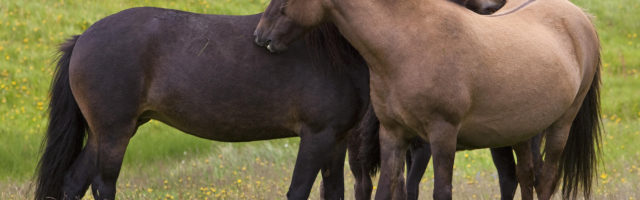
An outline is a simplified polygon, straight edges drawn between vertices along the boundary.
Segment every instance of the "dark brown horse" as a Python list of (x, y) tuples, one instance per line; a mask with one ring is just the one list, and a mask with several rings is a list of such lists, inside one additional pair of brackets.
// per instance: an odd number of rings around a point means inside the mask
[[(107, 17), (95, 23), (81, 35), (71, 39), (60, 48), (62, 54), (51, 90), (50, 119), (45, 141), (45, 149), (39, 164), (36, 199), (74, 199), (82, 196), (91, 184), (95, 199), (114, 199), (117, 179), (127, 144), (139, 126), (151, 119), (156, 119), (192, 135), (218, 141), (241, 142), (301, 136), (301, 143), (288, 195), (292, 199), (307, 199), (318, 172), (322, 172), (324, 197), (328, 199), (343, 199), (343, 166), (346, 148), (346, 136), (351, 132), (356, 136), (377, 134), (356, 131), (377, 131), (378, 124), (370, 106), (368, 70), (362, 58), (349, 46), (338, 51), (327, 52), (319, 43), (315, 48), (308, 48), (304, 41), (294, 43), (290, 52), (274, 56), (251, 42), (253, 28), (257, 25), (260, 15), (236, 16), (204, 15), (157, 8), (133, 8)], [(321, 33), (310, 36), (310, 40), (323, 40)]]
[[(599, 135), (599, 76), (600, 64), (599, 43), (595, 29), (585, 13), (570, 2), (562, 0), (538, 0), (515, 12), (497, 17), (480, 16), (445, 1), (433, 0), (381, 1), (353, 0), (349, 1), (329, 0), (274, 0), (268, 8), (277, 8), (287, 19), (310, 28), (326, 22), (333, 22), (349, 42), (363, 55), (370, 68), (372, 104), (381, 124), (380, 130), (382, 170), (377, 199), (406, 199), (402, 175), (405, 153), (411, 139), (418, 136), (430, 143), (434, 159), (435, 186), (434, 199), (451, 199), (453, 162), (456, 150), (506, 146), (513, 146), (518, 156), (518, 180), (532, 180), (533, 157), (531, 150), (531, 138), (541, 132), (545, 133), (545, 159), (535, 185), (540, 199), (550, 199), (561, 176), (564, 197), (575, 197), (581, 188), (588, 198), (596, 169)], [(270, 40), (270, 51), (280, 51), (288, 45), (279, 38), (261, 34), (283, 30), (273, 24), (260, 23), (256, 31), (259, 40)], [(523, 191), (523, 198), (533, 198), (531, 193)], [(533, 182), (520, 182), (528, 188)], [(298, 33), (280, 33), (284, 36)], [(263, 21), (274, 19), (263, 17)]]

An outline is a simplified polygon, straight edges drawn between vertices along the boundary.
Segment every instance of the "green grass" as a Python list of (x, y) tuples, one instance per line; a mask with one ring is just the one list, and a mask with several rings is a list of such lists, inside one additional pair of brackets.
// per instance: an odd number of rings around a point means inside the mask
[[(90, 2), (76, 0), (68, 1), (36, 0), (24, 1), (0, 0), (0, 199), (23, 199), (29, 196), (27, 189), (38, 158), (41, 138), (46, 126), (47, 93), (53, 70), (57, 45), (73, 34), (79, 34), (97, 20), (126, 8), (141, 6), (156, 6), (202, 13), (243, 15), (257, 13), (266, 7), (267, 0), (150, 1), (135, 1), (119, 0)], [(295, 138), (269, 141), (233, 144), (208, 141), (184, 134), (155, 121), (141, 127), (128, 148), (118, 186), (120, 199), (199, 198), (237, 198), (265, 199), (282, 198), (287, 190), (299, 141)], [(596, 199), (626, 199), (639, 196), (640, 168), (640, 147), (637, 143), (640, 136), (640, 39), (640, 23), (639, 0), (573, 0), (593, 15), (602, 43), (604, 68), (602, 102), (606, 131), (603, 144), (604, 156), (602, 170), (598, 176), (599, 184), (595, 187)], [(454, 177), (455, 199), (495, 199), (498, 191), (496, 174), (487, 149), (457, 153)], [(423, 180), (422, 191), (423, 197), (430, 197), (433, 173), (430, 167)], [(347, 196), (351, 199), (353, 179), (345, 167)], [(313, 191), (312, 198), (319, 198), (317, 184)]]
[(640, 14), (637, 12), (640, 8), (640, 2), (635, 0), (619, 0), (609, 1), (587, 0), (576, 0), (571, 2), (583, 7), (588, 12), (595, 16), (595, 21), (602, 43), (603, 55), (603, 63), (608, 72), (624, 74), (637, 74), (640, 69), (640, 40), (640, 23), (637, 22), (640, 18)]

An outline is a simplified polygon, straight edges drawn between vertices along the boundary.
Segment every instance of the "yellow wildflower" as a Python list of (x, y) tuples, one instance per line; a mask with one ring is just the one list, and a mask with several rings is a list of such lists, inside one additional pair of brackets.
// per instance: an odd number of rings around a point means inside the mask
[(606, 179), (608, 175), (605, 173), (603, 173), (599, 176), (603, 179)]

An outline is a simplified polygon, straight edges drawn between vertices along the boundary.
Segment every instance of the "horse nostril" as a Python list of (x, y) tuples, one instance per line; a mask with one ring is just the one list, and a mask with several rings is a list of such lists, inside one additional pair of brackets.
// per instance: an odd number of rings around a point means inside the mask
[(263, 46), (263, 44), (260, 40), (258, 36), (256, 36), (254, 40), (254, 43), (259, 46)]
[(270, 43), (272, 41), (270, 40), (263, 41), (259, 36), (256, 36), (254, 40), (254, 43), (259, 46), (264, 47)]
[(275, 53), (275, 51), (272, 47), (272, 44), (268, 44), (267, 47), (266, 47), (269, 52), (274, 53)]

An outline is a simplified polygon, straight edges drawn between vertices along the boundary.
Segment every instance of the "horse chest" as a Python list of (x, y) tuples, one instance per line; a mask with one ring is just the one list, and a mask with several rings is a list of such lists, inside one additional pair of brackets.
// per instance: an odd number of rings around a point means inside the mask
[(373, 75), (371, 81), (371, 95), (373, 104), (377, 115), (383, 124), (387, 121), (396, 123), (408, 129), (417, 130), (432, 119), (437, 118), (443, 118), (453, 121), (459, 121), (470, 105), (470, 94), (465, 80), (458, 78), (452, 78), (458, 76), (454, 74), (448, 78), (438, 78), (431, 73), (425, 73), (415, 72), (402, 75), (381, 77)]

